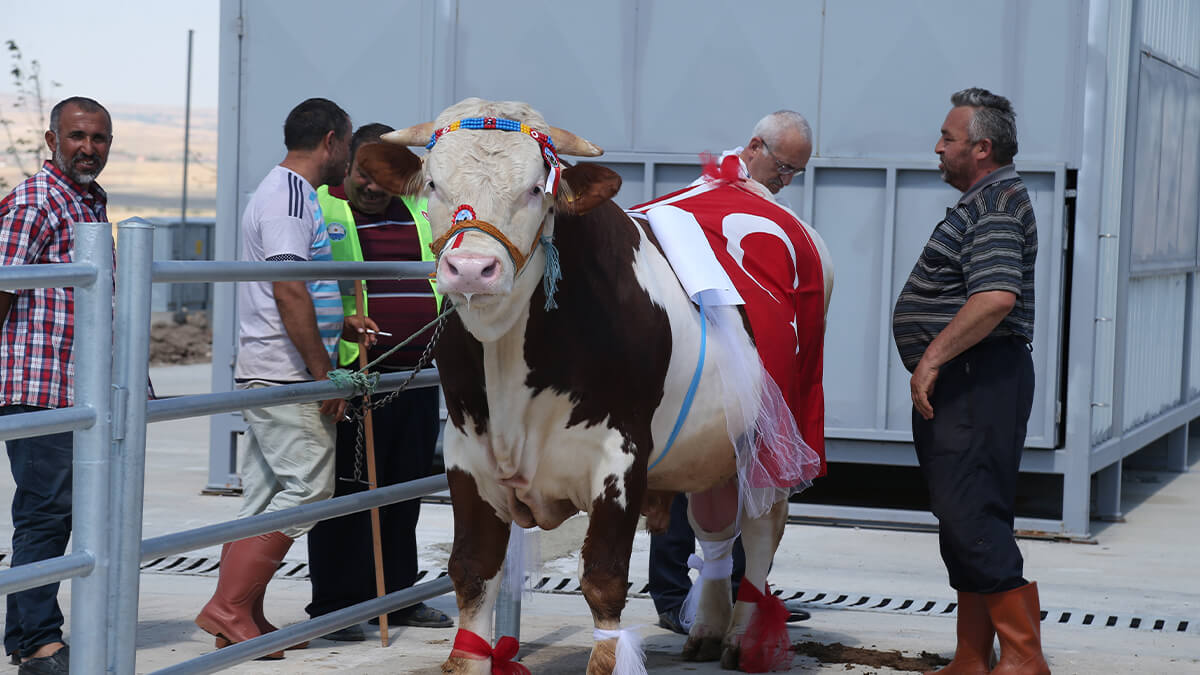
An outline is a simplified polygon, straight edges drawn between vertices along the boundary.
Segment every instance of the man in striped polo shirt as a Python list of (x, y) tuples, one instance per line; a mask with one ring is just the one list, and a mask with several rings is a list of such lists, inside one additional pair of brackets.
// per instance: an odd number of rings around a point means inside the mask
[(1011, 162), (1018, 149), (1014, 112), (1008, 99), (973, 87), (956, 93), (935, 147), (943, 180), (964, 193), (934, 230), (897, 300), (893, 321), (894, 338), (905, 367), (912, 373), (913, 433), (918, 459), (929, 486), (932, 512), (938, 517), (941, 553), (952, 585), (958, 592), (957, 643), (954, 659), (941, 673), (987, 673), (995, 634), (1001, 639), (1001, 657), (996, 673), (1049, 673), (1040, 642), (1040, 610), (1037, 586), (1023, 578), (1023, 560), (1013, 534), (1016, 483), (1033, 396), (1034, 376), (1030, 351), (1034, 314), (1034, 269), (1037, 250), (1036, 222), (1027, 191)]
[[(252, 261), (332, 261), (331, 246), (315, 188), (340, 183), (346, 171), (351, 131), (350, 117), (332, 101), (316, 98), (304, 101), (290, 112), (284, 124), (285, 159), (259, 183), (242, 217), (242, 259)], [(337, 281), (307, 281), (243, 282), (238, 285), (239, 347), (234, 378), (241, 389), (323, 380), (335, 366), (334, 357), (343, 328), (342, 304)], [(345, 413), (346, 400), (338, 399), (243, 410), (248, 429), (239, 468), (243, 482), (243, 502), (239, 518), (330, 498), (333, 493), (335, 426)], [(308, 524), (227, 543), (222, 552), (217, 591), (195, 620), (201, 628), (216, 636), (216, 647), (244, 641), (276, 629), (263, 616), (264, 589), (293, 542), (312, 527)], [(347, 321), (346, 331), (356, 335), (358, 327)]]

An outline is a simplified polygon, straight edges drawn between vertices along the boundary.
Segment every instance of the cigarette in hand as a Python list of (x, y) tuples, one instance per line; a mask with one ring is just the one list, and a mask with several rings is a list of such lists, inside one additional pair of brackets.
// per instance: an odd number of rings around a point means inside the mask
[(379, 335), (382, 336), (391, 337), (394, 335), (389, 332), (370, 330), (372, 329), (365, 329), (366, 333)]

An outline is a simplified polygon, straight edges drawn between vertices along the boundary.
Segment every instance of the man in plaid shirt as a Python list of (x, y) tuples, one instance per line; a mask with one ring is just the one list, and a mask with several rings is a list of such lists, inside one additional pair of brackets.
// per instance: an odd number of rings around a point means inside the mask
[[(71, 263), (74, 224), (78, 222), (107, 222), (106, 195), (95, 180), (106, 164), (112, 137), (111, 117), (104, 107), (90, 98), (71, 97), (54, 106), (45, 139), (53, 158), (0, 202), (0, 265)], [(0, 415), (73, 406), (73, 289), (47, 288), (0, 293)], [(16, 488), (12, 503), (13, 532), (11, 565), (15, 567), (64, 554), (71, 530), (72, 432), (6, 441)], [(62, 634), (63, 617), (57, 601), (58, 583), (8, 595), (4, 645), (22, 674), (67, 673), (69, 658)]]

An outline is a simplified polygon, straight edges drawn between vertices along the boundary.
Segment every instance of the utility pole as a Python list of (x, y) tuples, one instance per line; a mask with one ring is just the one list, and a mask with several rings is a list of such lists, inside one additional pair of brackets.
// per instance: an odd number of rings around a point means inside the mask
[(182, 238), (186, 221), (187, 198), (188, 184), (188, 168), (190, 132), (190, 107), (192, 72), (193, 30), (189, 28), (188, 33), (186, 90), (185, 107), (185, 117), (183, 163), (182, 174), (183, 174), (180, 227), (178, 236)]
[[(172, 257), (178, 257), (182, 251), (187, 232), (186, 225), (188, 178), (189, 144), (190, 138), (190, 106), (192, 73), (193, 29), (189, 29), (188, 33), (184, 139), (182, 173), (181, 213), (179, 225), (171, 232), (172, 248)], [(171, 296), (175, 311), (174, 318), (177, 323), (184, 323), (186, 319), (186, 310), (183, 304), (183, 286), (174, 283), (171, 287)]]

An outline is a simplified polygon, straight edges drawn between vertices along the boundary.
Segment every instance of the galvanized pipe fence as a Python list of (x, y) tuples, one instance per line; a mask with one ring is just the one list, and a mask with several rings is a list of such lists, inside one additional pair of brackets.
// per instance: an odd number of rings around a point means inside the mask
[[(75, 382), (73, 407), (0, 416), (0, 441), (68, 431), (74, 432), (72, 550), (67, 555), (0, 571), (0, 593), (10, 593), (72, 578), (70, 612), (71, 671), (77, 673), (135, 673), (140, 564), (164, 556), (405, 501), (448, 489), (445, 474), (144, 540), (142, 532), (147, 423), (353, 395), (357, 393), (327, 381), (151, 400), (147, 400), (151, 283), (353, 279), (427, 278), (433, 266), (425, 262), (153, 262), (153, 224), (138, 218), (120, 222), (114, 287), (112, 227), (107, 223), (77, 223), (72, 264), (8, 266), (0, 269), (0, 290), (73, 286), (75, 307), (74, 342)], [(269, 633), (158, 671), (162, 673), (210, 673), (452, 591), (451, 581), (444, 573), (433, 580)], [(503, 589), (497, 611), (496, 635), (518, 635), (520, 600)], [(399, 390), (410, 373), (394, 373), (380, 376), (376, 392)], [(415, 376), (409, 387), (438, 386), (437, 370), (430, 367)]]

